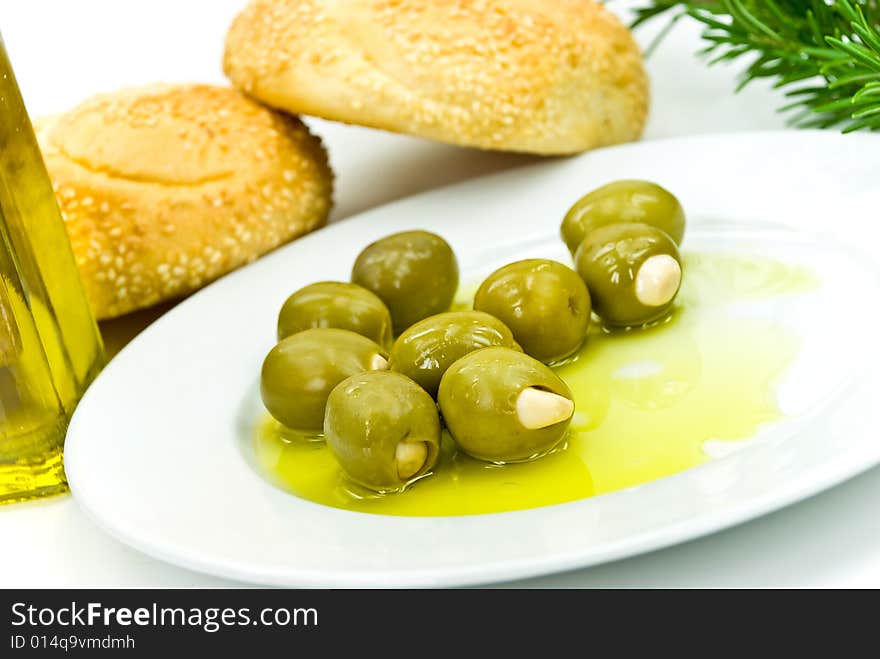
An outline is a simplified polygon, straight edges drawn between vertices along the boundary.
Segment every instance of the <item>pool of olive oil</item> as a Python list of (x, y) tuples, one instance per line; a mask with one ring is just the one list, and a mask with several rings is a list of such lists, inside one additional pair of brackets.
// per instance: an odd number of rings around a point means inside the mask
[(511, 511), (571, 501), (640, 485), (699, 465), (710, 459), (703, 447), (707, 440), (730, 442), (752, 438), (761, 428), (783, 419), (775, 397), (776, 384), (797, 355), (799, 340), (794, 332), (775, 320), (737, 316), (734, 332), (726, 309), (740, 302), (808, 292), (820, 283), (808, 269), (761, 257), (714, 253), (686, 255), (684, 285), (672, 315), (652, 328), (612, 333), (594, 325), (582, 350), (556, 369), (575, 394), (576, 411), (566, 441), (549, 455), (530, 463), (500, 466), (474, 460), (456, 451), (448, 435), (444, 437), (442, 457), (433, 474), (418, 481), (400, 494), (377, 495), (349, 483), (323, 442), (299, 440), (286, 435), (275, 421), (266, 417), (257, 427), (254, 444), (257, 462), (276, 484), (301, 498), (337, 508), (388, 515), (457, 515)]

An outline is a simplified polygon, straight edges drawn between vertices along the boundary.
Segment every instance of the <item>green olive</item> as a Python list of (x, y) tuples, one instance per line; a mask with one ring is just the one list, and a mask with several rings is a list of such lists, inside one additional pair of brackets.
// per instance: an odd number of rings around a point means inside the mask
[(282, 424), (296, 430), (321, 432), (326, 402), (331, 390), (346, 377), (366, 371), (387, 368), (387, 352), (373, 341), (348, 330), (323, 328), (305, 330), (282, 340), (270, 351), (263, 363), (261, 375), (261, 393), (264, 404), (271, 415)]
[(368, 338), (385, 348), (390, 347), (392, 340), (391, 316), (386, 306), (377, 296), (368, 290), (355, 284), (340, 282), (318, 282), (300, 289), (291, 295), (283, 305), (278, 318), (277, 335), (280, 340), (306, 329), (319, 328), (335, 328), (349, 330)]
[(490, 347), (470, 353), (453, 364), (446, 372), (441, 381), (438, 398), (440, 409), (449, 432), (461, 450), (475, 458), (497, 463), (526, 461), (545, 454), (563, 439), (574, 412), (573, 396), (569, 388), (549, 367), (525, 354), (503, 347)]
[(497, 317), (510, 328), (516, 340), (527, 354), (546, 363), (557, 361), (574, 353), (583, 343), (589, 326), (591, 310), (590, 293), (579, 276), (570, 268), (558, 262), (544, 259), (529, 259), (507, 265), (494, 272), (483, 283), (475, 295), (474, 308)]
[(494, 316), (478, 311), (458, 311), (438, 314), (414, 324), (399, 337), (392, 348), (389, 360), (389, 369), (402, 373), (416, 382), (430, 394), (436, 396), (442, 375), (454, 362), (472, 351), (491, 346), (504, 346), (517, 350), (521, 350), (508, 327)]
[(614, 223), (640, 223), (652, 225), (666, 232), (680, 246), (685, 230), (685, 214), (677, 198), (666, 189), (654, 183), (637, 180), (621, 180), (601, 187), (584, 196), (573, 205), (564, 218), (561, 229), (563, 240), (573, 255), (589, 232), (598, 227)]
[(639, 326), (662, 317), (670, 308), (680, 288), (682, 276), (681, 258), (674, 242), (665, 232), (649, 225), (634, 223), (602, 226), (589, 233), (577, 251), (575, 259), (578, 272), (591, 292), (595, 311), (608, 326)]
[(379, 491), (398, 491), (411, 481), (424, 475), (435, 465), (440, 451), (441, 427), (437, 408), (431, 397), (413, 381), (401, 374), (388, 371), (375, 371), (352, 376), (340, 383), (330, 394), (327, 404), (324, 428), (327, 443), (343, 469), (352, 480), (368, 488)]
[(354, 265), (351, 278), (353, 282), (375, 293), (387, 306), (391, 313), (394, 331), (397, 335), (413, 324), (429, 316), (448, 310), (458, 288), (459, 276), (457, 260), (449, 244), (439, 236), (425, 231), (409, 231), (392, 235), (370, 244), (358, 256)]

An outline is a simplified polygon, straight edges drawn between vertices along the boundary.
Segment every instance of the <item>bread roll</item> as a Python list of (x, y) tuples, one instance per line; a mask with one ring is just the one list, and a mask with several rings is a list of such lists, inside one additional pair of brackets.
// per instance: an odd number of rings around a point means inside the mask
[(609, 11), (591, 0), (253, 0), (232, 24), (227, 38), (224, 68), (232, 83), (254, 97), (282, 110), (421, 136), (458, 145), (542, 154), (569, 154), (599, 146), (638, 139), (644, 127), (648, 104), (648, 85), (639, 49), (626, 27)]
[(98, 319), (109, 318), (186, 294), (291, 239), (325, 224), (331, 204), (332, 176), (322, 144), (298, 119), (273, 112), (232, 89), (197, 85), (161, 85), (98, 96), (65, 114), (37, 123), (38, 137), (91, 303)]

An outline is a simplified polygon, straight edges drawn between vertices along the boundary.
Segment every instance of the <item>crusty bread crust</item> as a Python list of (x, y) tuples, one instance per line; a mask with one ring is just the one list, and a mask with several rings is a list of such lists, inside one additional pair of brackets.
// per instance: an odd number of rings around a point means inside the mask
[(37, 123), (38, 137), (87, 292), (98, 319), (112, 317), (188, 293), (289, 240), (326, 223), (332, 196), (332, 175), (323, 145), (298, 119), (271, 111), (232, 89), (199, 85), (161, 85), (93, 97), (68, 113)]
[(549, 154), (566, 154), (639, 138), (644, 127), (648, 105), (648, 83), (639, 48), (625, 26), (611, 12), (591, 0), (253, 0), (232, 24), (227, 38), (224, 70), (236, 86), (267, 104), (288, 111), (482, 148)]

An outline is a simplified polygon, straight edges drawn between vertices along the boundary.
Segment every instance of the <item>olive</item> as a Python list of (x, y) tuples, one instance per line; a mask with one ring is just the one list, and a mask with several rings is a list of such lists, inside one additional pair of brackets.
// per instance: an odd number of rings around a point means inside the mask
[(557, 361), (570, 355), (581, 346), (587, 334), (591, 311), (590, 294), (582, 279), (570, 268), (558, 262), (544, 259), (530, 259), (509, 264), (492, 273), (480, 286), (474, 300), (474, 308), (496, 316), (510, 328), (516, 340), (527, 354), (546, 363)]
[(589, 193), (576, 202), (567, 213), (562, 223), (561, 234), (569, 250), (573, 255), (587, 234), (593, 229), (612, 223), (640, 223), (652, 225), (666, 232), (680, 246), (685, 230), (685, 215), (679, 200), (666, 189), (654, 183), (637, 180), (621, 180), (601, 187)]
[(295, 430), (320, 431), (322, 427), (326, 402), (331, 390), (340, 382), (349, 376), (366, 371), (387, 368), (387, 352), (376, 343), (351, 331), (339, 329), (309, 329), (283, 339), (269, 353), (263, 362), (261, 376), (261, 393), (264, 404), (271, 415), (282, 424)]
[(633, 223), (602, 226), (589, 233), (577, 251), (575, 259), (578, 272), (591, 292), (595, 312), (608, 326), (638, 326), (660, 318), (669, 310), (680, 288), (682, 277), (681, 259), (674, 241), (664, 232), (649, 225)]
[(567, 385), (547, 366), (525, 354), (503, 347), (491, 347), (472, 352), (455, 362), (446, 372), (441, 381), (438, 398), (440, 409), (448, 430), (460, 449), (475, 458), (496, 463), (525, 461), (545, 454), (563, 439), (574, 412), (573, 396)]
[(391, 316), (386, 306), (377, 296), (368, 290), (355, 284), (340, 282), (319, 282), (304, 287), (293, 293), (284, 303), (278, 316), (277, 335), (280, 340), (303, 330), (315, 328), (335, 328), (349, 330), (368, 338), (385, 348), (390, 347), (392, 340)]
[(477, 349), (493, 346), (504, 346), (517, 350), (521, 350), (508, 327), (494, 316), (478, 311), (456, 311), (434, 315), (415, 324), (398, 337), (391, 350), (388, 369), (404, 374), (419, 384), (432, 396), (436, 396), (442, 375), (456, 360)]
[(441, 427), (437, 408), (432, 398), (417, 384), (402, 374), (388, 371), (374, 371), (351, 376), (336, 386), (330, 394), (327, 404), (324, 428), (327, 444), (348, 476), (359, 485), (378, 491), (397, 491), (413, 480), (426, 474), (436, 464), (440, 449)]
[(439, 236), (425, 231), (409, 231), (391, 235), (367, 246), (357, 257), (352, 272), (351, 281), (375, 293), (387, 306), (391, 314), (395, 334), (399, 334), (413, 324), (429, 316), (448, 310), (458, 288), (459, 276), (457, 260), (449, 244)]

